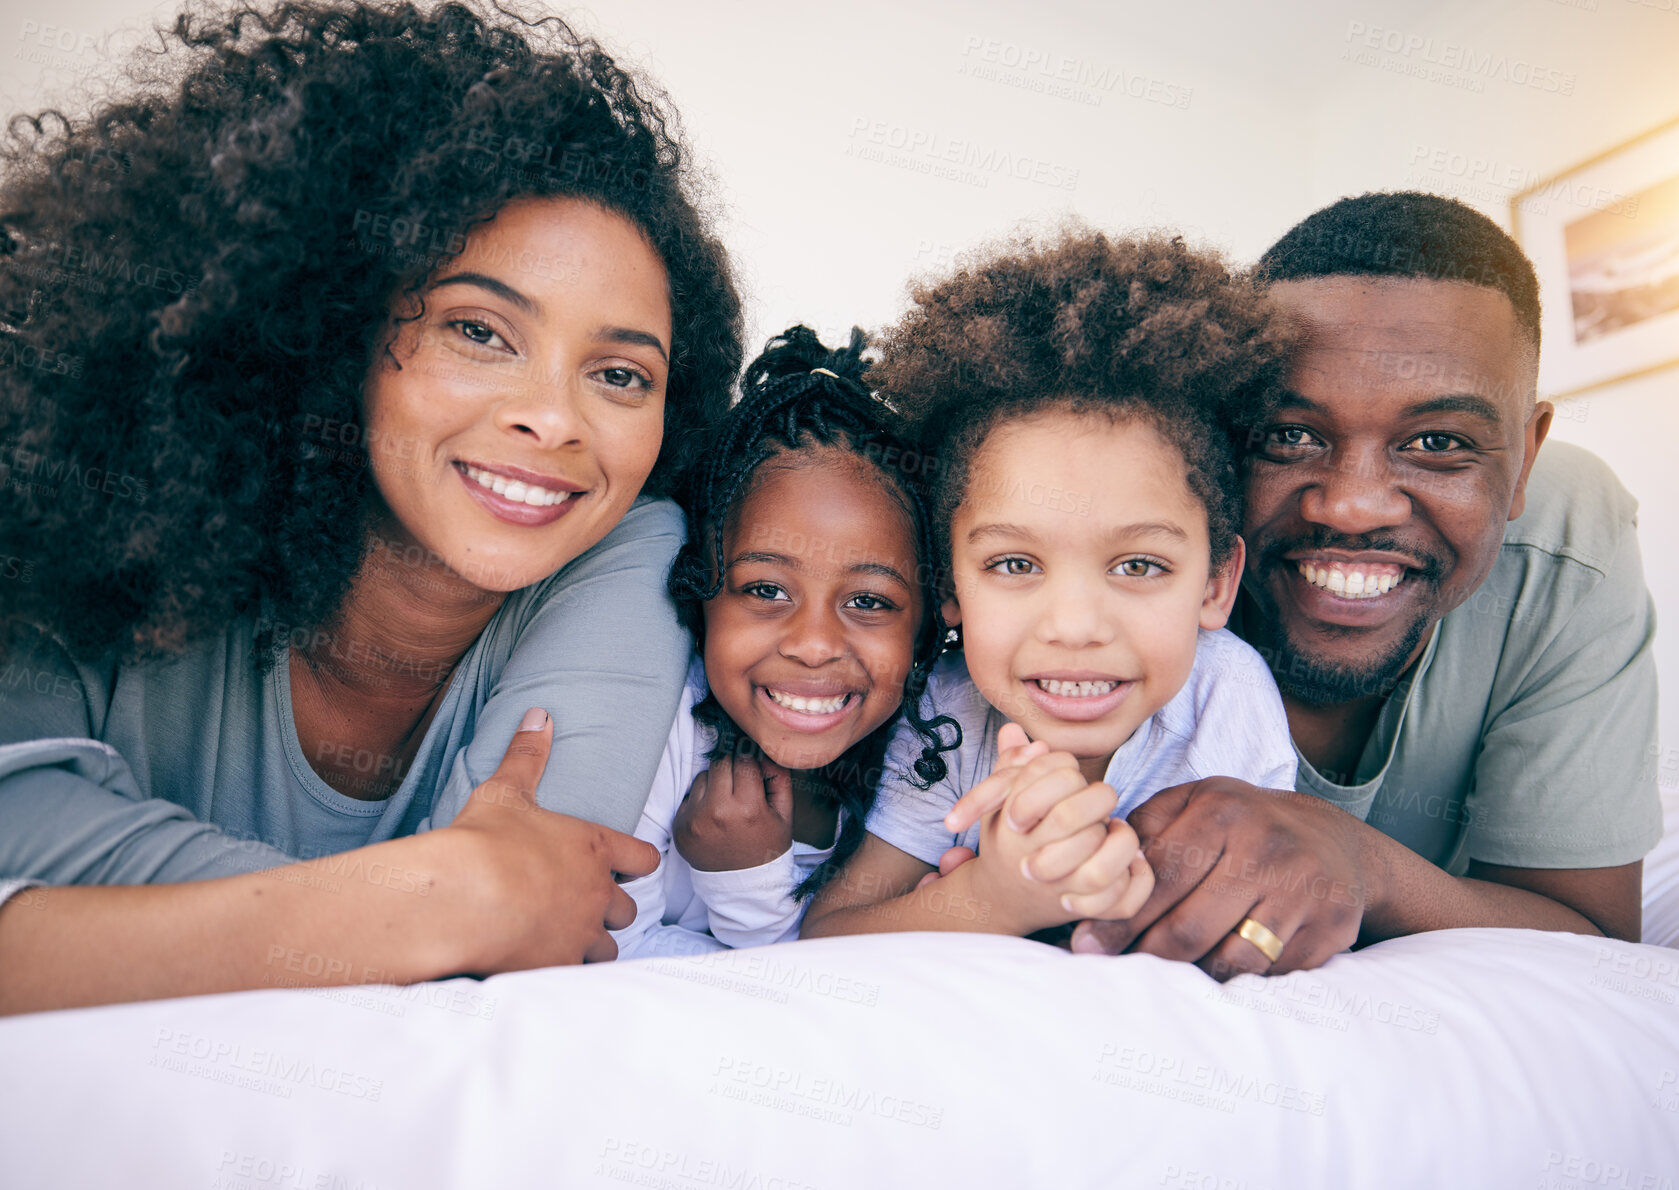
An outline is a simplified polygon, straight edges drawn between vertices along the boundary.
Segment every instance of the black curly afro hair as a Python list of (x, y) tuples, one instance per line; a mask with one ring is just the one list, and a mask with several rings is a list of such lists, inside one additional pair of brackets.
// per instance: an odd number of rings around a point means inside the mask
[(1210, 252), (1194, 250), (1178, 237), (1117, 238), (1074, 227), (1045, 242), (1027, 236), (987, 250), (964, 263), (953, 275), (913, 288), (911, 310), (885, 336), (874, 379), (915, 425), (923, 449), (938, 462), (935, 510), (945, 560), (949, 559), (948, 526), (964, 497), (972, 458), (998, 423), (1052, 410), (1144, 418), (1183, 454), (1190, 489), (1206, 508), (1214, 569), (1229, 559), (1241, 526), (1241, 488), (1236, 468), (1237, 446), (1281, 394), (1292, 332), (1267, 299)]
[(132, 60), (130, 85), (79, 119), (54, 110), (11, 119), (0, 162), (0, 554), (29, 565), (31, 583), (11, 583), (0, 602), (0, 645), (25, 623), (46, 627), (79, 651), (115, 649), (128, 659), (167, 653), (265, 607), (277, 625), (322, 625), (338, 608), (367, 550), (364, 511), (371, 480), (359, 425), (360, 389), (400, 302), (506, 203), (527, 196), (579, 196), (625, 216), (644, 233), (667, 267), (674, 325), (662, 452), (644, 491), (669, 492), (699, 430), (723, 414), (741, 359), (741, 307), (726, 256), (697, 205), (698, 184), (668, 100), (554, 16), (536, 20), (474, 0), (434, 4), (325, 0), (256, 8), (193, 4)]
[(1459, 281), (1496, 289), (1509, 298), (1526, 339), (1535, 350), (1539, 348), (1541, 311), (1538, 280), (1531, 264), (1516, 242), (1488, 217), (1455, 199), (1423, 192), (1374, 192), (1339, 200), (1302, 220), (1263, 254), (1254, 272), (1259, 283), (1351, 275)]

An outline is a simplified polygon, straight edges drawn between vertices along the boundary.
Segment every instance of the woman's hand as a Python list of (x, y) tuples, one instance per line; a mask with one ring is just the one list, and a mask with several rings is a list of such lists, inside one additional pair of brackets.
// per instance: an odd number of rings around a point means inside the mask
[(698, 774), (674, 821), (672, 831), (677, 850), (693, 868), (706, 871), (736, 870), (757, 867), (774, 859), (792, 847), (793, 801), (790, 772), (766, 757), (761, 761), (749, 756), (735, 755), (714, 762), (708, 771)]
[(532, 711), (515, 734), (497, 771), (475, 790), (455, 822), (436, 834), (470, 844), (458, 858), (464, 929), (470, 931), (476, 954), (467, 970), (479, 974), (615, 959), (618, 949), (606, 930), (626, 928), (635, 918), (635, 904), (614, 879), (615, 873), (632, 879), (655, 871), (660, 858), (653, 845), (602, 826), (539, 808), (533, 795), (552, 746), (552, 720), (545, 712)]

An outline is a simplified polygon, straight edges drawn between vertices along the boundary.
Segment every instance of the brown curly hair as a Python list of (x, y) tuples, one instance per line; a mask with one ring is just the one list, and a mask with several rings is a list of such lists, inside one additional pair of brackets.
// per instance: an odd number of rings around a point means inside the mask
[(1280, 395), (1292, 338), (1288, 325), (1264, 296), (1213, 252), (1189, 248), (1180, 236), (1114, 237), (1074, 226), (1045, 241), (1027, 235), (978, 251), (949, 276), (913, 287), (910, 311), (881, 337), (883, 357), (871, 376), (912, 423), (927, 457), (937, 460), (934, 514), (946, 560), (950, 520), (965, 496), (970, 462), (997, 423), (1049, 410), (1144, 418), (1183, 454), (1190, 489), (1206, 508), (1214, 568), (1228, 559), (1242, 522), (1237, 446)]

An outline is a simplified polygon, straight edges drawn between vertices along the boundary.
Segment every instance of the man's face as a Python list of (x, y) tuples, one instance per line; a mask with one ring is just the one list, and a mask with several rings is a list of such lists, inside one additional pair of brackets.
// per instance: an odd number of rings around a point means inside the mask
[(1483, 583), (1497, 557), (1506, 521), (1521, 514), (1527, 474), (1550, 421), (1550, 405), (1531, 406), (1538, 360), (1504, 294), (1464, 282), (1387, 278), (1337, 277), (1276, 283), (1269, 293), (1302, 320), (1307, 336), (1292, 365), (1289, 395), (1270, 423), (1257, 430), (1246, 464), (1248, 566), (1244, 585), (1258, 605), (1250, 639), (1267, 649), (1283, 691), (1301, 702), (1324, 705), (1385, 692), (1420, 653), (1431, 627)]

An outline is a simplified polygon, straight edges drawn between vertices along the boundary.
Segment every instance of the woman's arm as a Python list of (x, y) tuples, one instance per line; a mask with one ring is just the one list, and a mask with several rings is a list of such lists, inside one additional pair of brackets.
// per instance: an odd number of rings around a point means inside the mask
[(535, 792), (540, 806), (628, 832), (636, 827), (678, 706), (693, 647), (666, 592), (667, 571), (686, 533), (681, 512), (668, 500), (638, 500), (607, 537), (542, 585), (531, 604), (501, 621), (489, 646), (510, 651), (478, 717), (470, 744), (455, 756), (449, 778), (432, 808), (432, 826), (450, 822), (475, 786), (488, 778), (527, 706), (550, 707), (556, 723), (552, 761)]
[(164, 798), (144, 796), (124, 758), (108, 745), (93, 739), (40, 739), (0, 747), (0, 875), (38, 879), (54, 885), (123, 885), (178, 882), (242, 874), (294, 863), (295, 857), (255, 839), (241, 839), (195, 818), (183, 807)]
[(635, 906), (614, 880), (614, 872), (636, 877), (651, 871), (658, 857), (649, 845), (599, 826), (537, 808), (533, 795), (551, 746), (551, 723), (545, 715), (537, 728), (517, 733), (497, 771), (480, 786), (451, 828), (263, 872), (183, 884), (130, 887), (28, 888), (0, 906), (0, 1014), (276, 986), (330, 986), (369, 982), (406, 983), (464, 973), (481, 974), (612, 958), (617, 951), (606, 929), (631, 922)]
[[(38, 631), (14, 641), (0, 666), (0, 876), (37, 878), (52, 884), (135, 884), (184, 881), (242, 874), (295, 862), (296, 855), (193, 816), (186, 791), (166, 788), (157, 756), (131, 756), (106, 743), (112, 727), (112, 701), (118, 673), (108, 659), (78, 660), (58, 641)], [(161, 726), (158, 735), (175, 752), (193, 746)], [(196, 712), (211, 715), (216, 702), (206, 698)], [(147, 692), (143, 687), (137, 709), (144, 712)], [(151, 779), (144, 787), (135, 769)]]

